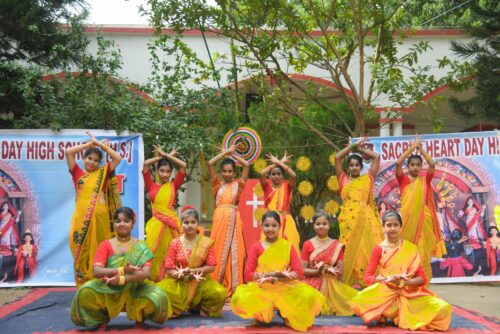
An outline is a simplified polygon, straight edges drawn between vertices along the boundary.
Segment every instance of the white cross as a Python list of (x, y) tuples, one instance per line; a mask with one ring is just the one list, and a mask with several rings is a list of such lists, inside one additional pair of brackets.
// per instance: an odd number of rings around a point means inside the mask
[(259, 205), (264, 205), (265, 202), (263, 201), (259, 201), (257, 195), (254, 193), (251, 201), (246, 201), (246, 205), (251, 206), (253, 206), (252, 207), (253, 227), (256, 228), (258, 227), (258, 223), (255, 218), (255, 212)]

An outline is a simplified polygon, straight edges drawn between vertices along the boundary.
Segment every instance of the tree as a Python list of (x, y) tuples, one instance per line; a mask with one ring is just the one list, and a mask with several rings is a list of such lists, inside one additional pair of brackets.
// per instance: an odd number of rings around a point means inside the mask
[[(82, 20), (86, 14), (83, 0), (49, 0), (45, 1), (25, 0), (5, 0), (0, 2), (0, 126), (5, 127), (13, 127), (15, 120), (21, 116), (26, 108), (20, 95), (20, 87), (16, 85), (34, 73), (30, 73), (30, 66), (39, 66), (48, 71), (56, 68), (63, 69), (72, 64), (79, 64), (84, 54), (88, 41), (83, 32)], [(74, 14), (70, 9), (79, 9), (80, 14)], [(66, 27), (62, 27), (62, 23), (66, 23)]]
[[(334, 149), (339, 147), (305, 117), (302, 111), (307, 103), (315, 102), (328, 110), (330, 117), (337, 119), (341, 125), (335, 132), (345, 137), (366, 134), (366, 118), (373, 112), (379, 98), (384, 95), (395, 106), (403, 109), (419, 100), (423, 95), (437, 87), (449, 82), (453, 75), (443, 78), (436, 78), (430, 71), (430, 67), (418, 65), (418, 58), (430, 48), (427, 42), (416, 43), (406, 54), (400, 55), (397, 48), (397, 40), (394, 36), (404, 24), (406, 12), (402, 1), (363, 0), (333, 1), (327, 3), (315, 0), (266, 0), (257, 2), (249, 0), (216, 1), (217, 6), (210, 6), (201, 0), (163, 2), (151, 0), (145, 12), (150, 14), (154, 25), (158, 30), (166, 26), (178, 32), (180, 37), (184, 30), (195, 29), (214, 32), (234, 42), (231, 49), (234, 59), (229, 74), (235, 88), (234, 93), (238, 94), (237, 75), (253, 76), (260, 81), (261, 93), (264, 97), (276, 100), (286, 113), (299, 119), (303, 125)], [(302, 87), (289, 77), (289, 68), (301, 74), (308, 67), (315, 67), (329, 73), (329, 77), (337, 86), (355, 121), (353, 125), (343, 121), (342, 116), (320, 99), (321, 87)], [(289, 92), (289, 86), (299, 91), (304, 97), (297, 102)], [(446, 60), (439, 65), (460, 67), (457, 63)], [(356, 81), (350, 68), (356, 67), (361, 79)], [(404, 38), (404, 34), (400, 33), (399, 37)]]
[(456, 98), (450, 98), (450, 104), (455, 112), (461, 117), (467, 119), (473, 119), (477, 121), (492, 121), (500, 125), (500, 8), (500, 2), (487, 0), (482, 4), (478, 0), (471, 2), (472, 17), (479, 23), (476, 25), (468, 25), (467, 30), (475, 39), (467, 43), (460, 43), (452, 40), (451, 48), (454, 52), (463, 58), (472, 59), (473, 65), (477, 72), (476, 79), (476, 95), (468, 100), (461, 101)]

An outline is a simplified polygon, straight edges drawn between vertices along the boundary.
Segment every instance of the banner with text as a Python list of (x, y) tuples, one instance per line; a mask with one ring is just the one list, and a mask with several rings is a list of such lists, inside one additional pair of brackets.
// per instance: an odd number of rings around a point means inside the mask
[[(500, 131), (447, 134), (421, 135), (422, 147), (437, 162), (432, 184), (432, 188), (437, 210), (437, 214), (447, 251), (444, 259), (432, 259), (433, 283), (456, 282), (492, 281), (500, 280), (499, 266), (500, 256), (498, 239), (492, 235), (497, 234), (500, 221), (495, 220), (494, 208), (500, 205)], [(375, 183), (375, 194), (380, 212), (400, 208), (400, 192), (395, 173), (395, 160), (406, 151), (415, 138), (411, 136), (370, 138), (368, 144), (376, 152), (380, 154), (381, 162), (379, 173)], [(422, 173), (426, 173), (428, 165), (424, 162)], [(402, 167), (407, 174), (406, 161)]]
[[(56, 133), (49, 130), (0, 130), (0, 286), (25, 285), (74, 285), (73, 272), (73, 259), (69, 249), (68, 240), (72, 215), (75, 208), (75, 191), (71, 175), (65, 160), (65, 150), (70, 147), (87, 141), (88, 137), (83, 130), (64, 130)], [(115, 171), (123, 205), (131, 207), (137, 214), (138, 219), (133, 232), (134, 236), (142, 238), (143, 234), (143, 179), (140, 173), (143, 161), (143, 148), (142, 137), (137, 134), (118, 134), (110, 131), (95, 130), (91, 132), (100, 140), (106, 138), (110, 141), (109, 145), (122, 156), (122, 160)], [(31, 247), (24, 246), (25, 233), (31, 233), (33, 240)], [(77, 162), (82, 169), (83, 152), (76, 155)], [(110, 159), (105, 153), (101, 164)]]

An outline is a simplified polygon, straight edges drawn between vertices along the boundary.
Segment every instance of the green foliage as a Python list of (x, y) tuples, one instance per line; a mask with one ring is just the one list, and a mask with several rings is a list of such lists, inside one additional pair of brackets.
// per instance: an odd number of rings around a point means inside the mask
[(472, 119), (478, 121), (491, 121), (500, 125), (500, 22), (500, 3), (497, 1), (473, 1), (471, 6), (472, 16), (479, 24), (469, 24), (467, 30), (475, 39), (466, 43), (461, 43), (452, 41), (452, 50), (461, 57), (471, 60), (473, 68), (476, 72), (476, 95), (469, 100), (461, 101), (455, 98), (450, 99), (450, 104), (457, 115), (465, 119)]
[[(86, 16), (85, 12), (79, 15), (72, 12), (71, 8), (79, 7), (84, 4), (84, 0), (47, 0), (43, 1), (29, 0), (2, 0), (0, 4), (0, 51), (0, 62), (7, 62), (20, 60), (32, 64), (43, 65), (50, 68), (57, 67), (63, 67), (71, 63), (78, 63), (82, 56), (88, 43), (82, 31), (81, 19)], [(65, 29), (60, 26), (65, 21), (71, 29)]]
[[(247, 77), (256, 77), (260, 89), (259, 94), (281, 106), (284, 112), (299, 119), (302, 124), (334, 149), (337, 145), (305, 118), (301, 110), (304, 104), (313, 101), (329, 111), (330, 117), (339, 117), (322, 98), (320, 94), (311, 94), (312, 90), (297, 84), (287, 75), (292, 71), (302, 73), (307, 69), (318, 68), (330, 74), (329, 80), (338, 86), (341, 97), (353, 115), (354, 123), (340, 122), (336, 132), (346, 137), (366, 133), (366, 114), (374, 110), (376, 99), (383, 95), (396, 107), (403, 108), (415, 103), (424, 95), (444, 83), (456, 83), (456, 72), (465, 69), (452, 62), (440, 62), (451, 71), (445, 78), (437, 78), (433, 75), (431, 66), (419, 66), (419, 58), (424, 57), (430, 46), (425, 42), (417, 43), (404, 56), (398, 53), (397, 44), (405, 35), (395, 38), (393, 34), (408, 26), (408, 19), (422, 3), (417, 1), (409, 3), (399, 1), (373, 0), (366, 1), (354, 0), (341, 1), (269, 0), (257, 1), (249, 0), (217, 0), (213, 6), (202, 0), (176, 1), (162, 1), (150, 0), (144, 12), (150, 15), (155, 28), (160, 29), (166, 27), (174, 29), (180, 36), (185, 30), (192, 29), (215, 32), (235, 43), (232, 53), (238, 60), (237, 71)], [(203, 63), (202, 72), (213, 71), (213, 76), (223, 77), (224, 71), (233, 72), (235, 68), (215, 68)], [(435, 8), (450, 7), (440, 0), (430, 7), (433, 11), (426, 10), (431, 16)], [(350, 68), (356, 68), (361, 78), (361, 83), (355, 83)], [(303, 97), (303, 101), (297, 103), (296, 98), (289, 92), (291, 87)], [(275, 78), (275, 85), (266, 84), (269, 75)], [(196, 82), (201, 83), (204, 78), (198, 75)], [(353, 94), (347, 94), (344, 89), (350, 90)]]

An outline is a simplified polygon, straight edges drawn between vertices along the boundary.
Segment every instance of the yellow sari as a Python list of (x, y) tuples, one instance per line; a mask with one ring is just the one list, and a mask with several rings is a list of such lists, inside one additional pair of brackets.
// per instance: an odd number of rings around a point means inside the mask
[[(255, 319), (259, 321), (269, 323), (274, 317), (274, 309), (278, 309), (286, 324), (295, 330), (305, 332), (313, 323), (316, 315), (320, 314), (324, 299), (320, 292), (306, 284), (296, 280), (285, 282), (278, 282), (273, 284), (268, 282), (261, 284), (257, 282), (252, 282), (238, 286), (232, 297), (230, 306), (234, 313), (245, 319)], [(257, 272), (263, 272), (282, 271), (288, 268), (290, 263), (290, 251), (292, 246), (289, 241), (283, 239), (279, 239), (270, 246), (259, 256), (257, 264)]]
[(151, 269), (150, 279), (156, 282), (160, 281), (163, 275), (164, 269), (162, 266), (163, 260), (167, 252), (170, 242), (179, 235), (180, 221), (174, 207), (176, 198), (175, 188), (171, 182), (167, 182), (162, 184), (152, 203), (152, 211), (153, 215), (147, 223), (145, 228), (146, 236), (146, 242), (154, 256)]
[[(267, 186), (273, 189), (272, 190), (269, 195), (267, 193), (265, 201), (267, 211), (275, 211), (280, 214), (281, 222), (281, 229), (279, 237), (290, 241), (299, 255), (300, 253), (300, 236), (297, 230), (296, 224), (292, 216), (289, 212), (289, 208), (291, 200), (291, 192), (288, 188), (288, 184), (285, 180), (278, 188), (273, 188), (269, 181)], [(261, 235), (261, 240), (265, 239), (263, 232)]]
[[(354, 314), (348, 303), (359, 291), (341, 282), (335, 275), (328, 273), (323, 273), (319, 276), (311, 277), (305, 277), (302, 281), (310, 285), (318, 290), (325, 296), (326, 300), (321, 312), (322, 315), (328, 315), (349, 316)], [(336, 240), (332, 240), (328, 243), (324, 244), (317, 242), (314, 238), (309, 240), (313, 245), (315, 249), (309, 256), (309, 268), (313, 268), (317, 265), (323, 263), (333, 267), (337, 265), (339, 256), (344, 246)]]
[[(204, 275), (205, 280), (198, 281), (193, 279), (188, 281), (179, 280), (169, 277), (164, 279), (156, 284), (167, 294), (172, 305), (173, 311), (172, 318), (177, 317), (185, 311), (193, 309), (201, 309), (211, 317), (220, 317), (226, 298), (226, 290), (224, 286), (212, 279), (210, 274)], [(186, 250), (182, 249), (182, 253), (176, 255), (176, 260), (180, 254), (183, 261), (176, 261), (177, 266), (184, 268), (187, 261), (187, 267), (192, 268), (204, 267), (209, 248), (213, 246), (213, 240), (204, 236), (199, 236), (189, 258), (187, 258)], [(181, 243), (179, 239), (175, 239), (171, 244), (171, 248), (176, 244)]]
[(111, 218), (118, 207), (121, 207), (121, 200), (117, 188), (116, 178), (110, 175), (107, 180), (109, 164), (105, 164), (104, 166), (90, 173), (87, 173), (79, 179), (76, 191), (76, 204), (71, 223), (69, 239), (70, 249), (74, 259), (74, 274), (76, 286), (79, 287), (84, 283), (92, 278), (94, 256), (98, 246), (103, 241), (112, 238), (112, 229)]
[(419, 253), (427, 280), (430, 282), (432, 275), (432, 271), (430, 263), (432, 257), (441, 258), (446, 254), (446, 248), (442, 236), (434, 202), (432, 191), (429, 187), (424, 176), (418, 176), (415, 180), (405, 187), (401, 195), (401, 215), (404, 222), (401, 233), (401, 238), (409, 241), (417, 245)]
[[(375, 283), (362, 291), (349, 302), (355, 313), (363, 318), (364, 322), (368, 323), (373, 320), (379, 320), (382, 316), (393, 319), (394, 323), (403, 329), (416, 330), (447, 330), (451, 321), (452, 306), (447, 303), (423, 286), (406, 286), (401, 288), (383, 283)], [(379, 274), (386, 277), (401, 274), (406, 274), (413, 278), (421, 264), (416, 245), (404, 240), (399, 248), (392, 249), (384, 253), (379, 262)]]
[(342, 187), (341, 196), (343, 203), (341, 207), (341, 212), (338, 218), (340, 233), (339, 241), (345, 245), (343, 282), (348, 285), (352, 285), (355, 281), (363, 286), (364, 270), (367, 265), (373, 247), (383, 240), (383, 231), (379, 216), (374, 212), (377, 212), (373, 196), (373, 177), (368, 174), (365, 174), (349, 181), (348, 177), (343, 173), (339, 180)]
[[(130, 282), (122, 286), (113, 286), (107, 285), (100, 279), (94, 279), (87, 282), (79, 288), (72, 302), (70, 310), (71, 318), (74, 324), (89, 327), (94, 327), (109, 322), (113, 317), (117, 317), (124, 308), (129, 319), (139, 322), (141, 322), (147, 319), (157, 323), (163, 323), (172, 312), (168, 298), (163, 291), (154, 285), (141, 282)], [(130, 263), (135, 266), (141, 267), (153, 257), (145, 242), (141, 241), (137, 241), (125, 254), (114, 254), (107, 259), (106, 268), (117, 268)]]
[(210, 238), (215, 241), (214, 247), (216, 256), (216, 266), (212, 277), (224, 286), (227, 290), (228, 297), (232, 294), (238, 285), (243, 283), (243, 267), (245, 259), (245, 248), (242, 229), (243, 224), (237, 207), (240, 195), (245, 183), (241, 180), (236, 180), (229, 183), (222, 182), (216, 178), (212, 182), (212, 186), (215, 197), (215, 209), (212, 222), (212, 228)]

